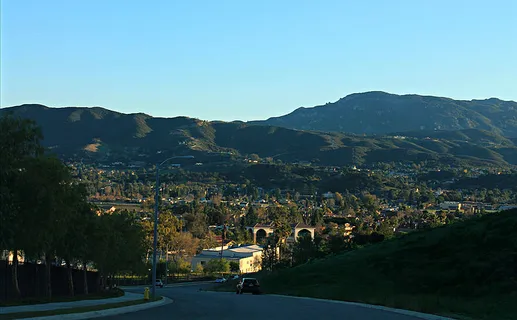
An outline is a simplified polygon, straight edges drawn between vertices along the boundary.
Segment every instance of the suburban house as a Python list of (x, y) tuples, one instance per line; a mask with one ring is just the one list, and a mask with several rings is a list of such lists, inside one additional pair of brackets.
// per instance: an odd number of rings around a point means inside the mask
[(214, 248), (209, 249), (212, 250), (221, 250), (221, 246), (222, 245), (223, 246), (223, 250), (229, 249), (231, 247), (235, 245), (235, 242), (229, 239), (223, 239), (221, 235), (216, 235), (215, 238), (216, 242), (221, 245)]
[(218, 259), (223, 258), (229, 261), (239, 262), (239, 273), (247, 273), (256, 272), (261, 269), (262, 254), (263, 248), (257, 245), (248, 245), (250, 246), (245, 246), (225, 248), (221, 251), (221, 247), (203, 250), (201, 253), (193, 257), (191, 263), (194, 271), (199, 263), (203, 267), (207, 262), (213, 259)]
[(450, 201), (445, 201), (441, 203), (440, 204), (440, 209), (445, 210), (460, 210), (461, 208), (461, 204), (460, 202)]

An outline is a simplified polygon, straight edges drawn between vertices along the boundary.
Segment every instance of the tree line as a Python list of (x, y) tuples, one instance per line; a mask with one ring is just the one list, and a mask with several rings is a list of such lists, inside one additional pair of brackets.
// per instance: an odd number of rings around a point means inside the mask
[(112, 214), (103, 214), (87, 201), (87, 192), (84, 185), (72, 177), (70, 170), (58, 159), (48, 153), (41, 143), (43, 137), (40, 128), (33, 121), (19, 118), (6, 114), (0, 118), (0, 202), (0, 250), (12, 253), (13, 286), (16, 296), (22, 297), (18, 283), (18, 273), (19, 256), (24, 256), (24, 262), (42, 260), (45, 264), (46, 297), (52, 298), (51, 273), (51, 266), (66, 263), (68, 278), (69, 295), (74, 295), (72, 268), (81, 267), (84, 271), (84, 293), (88, 293), (86, 272), (89, 265), (93, 265), (101, 274), (101, 288), (105, 288), (107, 277), (129, 268), (137, 268), (142, 264), (144, 252), (144, 241), (143, 228), (136, 217), (123, 211)]

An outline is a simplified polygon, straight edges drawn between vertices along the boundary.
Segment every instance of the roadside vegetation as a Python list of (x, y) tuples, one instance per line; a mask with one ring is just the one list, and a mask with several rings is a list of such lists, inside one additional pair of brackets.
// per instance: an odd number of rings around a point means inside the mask
[[(73, 177), (68, 167), (58, 159), (48, 154), (40, 143), (42, 139), (41, 130), (33, 121), (20, 119), (8, 115), (0, 118), (0, 222), (0, 253), (12, 253), (12, 265), (6, 264), (2, 271), (7, 275), (1, 279), (7, 283), (2, 284), (6, 301), (34, 298), (52, 301), (54, 288), (53, 269), (61, 265), (66, 266), (66, 275), (57, 281), (67, 283), (58, 294), (72, 296), (79, 294), (87, 295), (100, 289), (107, 289), (107, 279), (120, 272), (146, 268), (143, 261), (144, 251), (144, 241), (143, 228), (135, 216), (122, 212), (106, 214), (99, 211), (87, 201), (87, 193), (83, 184)], [(19, 274), (19, 259), (23, 259), (25, 272), (30, 262), (39, 270), (39, 265), (44, 266), (40, 273), (31, 276)], [(101, 276), (96, 288), (89, 288), (88, 271), (93, 265), (98, 270)], [(74, 269), (82, 269), (84, 277), (74, 280)]]
[[(351, 301), (381, 305), (449, 316), (464, 317), (475, 319), (515, 319), (517, 315), (517, 247), (517, 210), (510, 210), (486, 215), (451, 225), (409, 234), (402, 237), (371, 245), (345, 253), (331, 256), (286, 269), (280, 269), (269, 274), (263, 273), (257, 275), (265, 292), (272, 293)], [(229, 290), (234, 290), (229, 283), (225, 287)]]

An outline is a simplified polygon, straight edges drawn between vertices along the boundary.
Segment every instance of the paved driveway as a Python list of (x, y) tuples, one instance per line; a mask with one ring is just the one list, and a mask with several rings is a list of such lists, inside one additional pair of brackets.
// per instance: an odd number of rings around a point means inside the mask
[[(253, 319), (268, 320), (279, 319), (283, 320), (308, 319), (312, 320), (327, 319), (368, 320), (399, 320), (438, 319), (438, 317), (429, 317), (396, 313), (392, 311), (382, 310), (351, 304), (336, 303), (336, 302), (270, 295), (254, 295), (248, 294), (238, 295), (234, 293), (202, 291), (200, 290), (208, 284), (189, 284), (181, 284), (157, 289), (157, 293), (171, 298), (173, 303), (151, 309), (104, 318), (105, 319), (209, 319)], [(142, 288), (128, 289), (134, 292), (141, 292)]]

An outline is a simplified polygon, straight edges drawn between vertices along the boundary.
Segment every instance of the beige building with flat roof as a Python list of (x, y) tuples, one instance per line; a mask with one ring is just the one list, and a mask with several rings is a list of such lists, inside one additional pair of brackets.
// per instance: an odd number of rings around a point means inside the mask
[[(256, 272), (261, 269), (262, 254), (263, 248), (257, 245), (250, 245), (248, 246), (232, 247), (222, 250), (222, 258), (223, 258), (229, 261), (234, 261), (239, 263), (239, 273), (247, 273)], [(221, 247), (218, 248), (210, 249), (205, 249), (199, 254), (193, 257), (191, 263), (194, 271), (199, 263), (203, 267), (207, 262), (213, 259), (221, 259)]]

